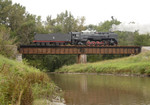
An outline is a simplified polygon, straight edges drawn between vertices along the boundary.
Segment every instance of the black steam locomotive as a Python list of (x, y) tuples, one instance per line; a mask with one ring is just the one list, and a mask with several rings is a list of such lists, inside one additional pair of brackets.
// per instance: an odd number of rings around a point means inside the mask
[(105, 45), (103, 46), (108, 45), (117, 45), (118, 43), (117, 37), (118, 35), (112, 32), (71, 32), (67, 34), (58, 33), (46, 34), (36, 34), (34, 37), (33, 43), (37, 45), (46, 45), (44, 46), (49, 45), (85, 45), (92, 46), (90, 45), (98, 46)]

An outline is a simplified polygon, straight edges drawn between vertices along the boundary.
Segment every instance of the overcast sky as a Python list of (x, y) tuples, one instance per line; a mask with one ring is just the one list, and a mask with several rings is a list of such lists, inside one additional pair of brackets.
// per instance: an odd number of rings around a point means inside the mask
[(57, 14), (58, 14), (67, 10), (71, 12), (75, 18), (83, 16), (85, 16), (86, 20), (86, 24), (97, 24), (106, 20), (111, 20), (111, 16), (113, 16), (122, 22), (127, 22), (125, 23), (133, 22), (133, 21), (137, 23), (144, 24), (150, 24), (150, 0), (12, 0), (14, 4), (15, 2), (18, 3), (26, 7), (26, 9), (28, 12), (33, 14), (42, 16), (42, 19), (45, 20), (48, 15), (52, 15), (53, 18), (55, 18)]

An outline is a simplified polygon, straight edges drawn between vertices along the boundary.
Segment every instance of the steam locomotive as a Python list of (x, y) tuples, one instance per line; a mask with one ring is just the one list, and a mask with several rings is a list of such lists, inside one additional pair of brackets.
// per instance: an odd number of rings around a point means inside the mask
[(46, 34), (35, 34), (34, 38), (33, 43), (37, 45), (46, 45), (44, 46), (51, 45), (55, 45), (53, 46), (60, 45), (85, 45), (92, 46), (90, 45), (97, 46), (113, 45), (117, 45), (118, 43), (117, 36), (119, 36), (115, 33), (111, 32), (70, 32), (67, 34), (58, 33)]

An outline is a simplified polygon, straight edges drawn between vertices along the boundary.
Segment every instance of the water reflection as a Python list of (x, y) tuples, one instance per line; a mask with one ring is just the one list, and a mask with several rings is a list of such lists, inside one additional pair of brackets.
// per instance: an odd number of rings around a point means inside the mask
[(89, 75), (69, 74), (51, 74), (50, 76), (55, 83), (65, 91), (65, 93), (64, 97), (67, 105), (150, 105), (150, 82), (150, 78), (144, 77), (146, 78), (136, 77), (131, 77), (111, 76), (93, 75)]
[(80, 86), (82, 92), (86, 93), (87, 91), (87, 76), (83, 75), (81, 78), (80, 83), (81, 88)]

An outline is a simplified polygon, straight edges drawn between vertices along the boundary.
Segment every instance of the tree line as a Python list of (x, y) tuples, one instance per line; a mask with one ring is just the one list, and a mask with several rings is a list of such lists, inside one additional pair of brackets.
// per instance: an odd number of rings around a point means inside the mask
[[(0, 49), (0, 53), (6, 56), (11, 57), (11, 51), (4, 46), (7, 45), (16, 45), (18, 46), (22, 44), (28, 44), (33, 40), (35, 32), (36, 33), (55, 33), (59, 32), (62, 33), (66, 33), (74, 31), (78, 31), (79, 32), (85, 30), (95, 30), (99, 32), (108, 32), (112, 26), (113, 24), (118, 25), (121, 23), (119, 20), (112, 18), (112, 19), (101, 22), (97, 25), (89, 24), (91, 25), (85, 25), (85, 20), (86, 20), (84, 16), (78, 18), (74, 17), (72, 13), (68, 11), (67, 10), (58, 14), (57, 14), (56, 18), (52, 18), (52, 16), (51, 15), (47, 16), (46, 21), (42, 21), (41, 16), (37, 16), (29, 13), (27, 12), (25, 7), (20, 4), (17, 3), (13, 4), (11, 0), (0, 0), (0, 43), (1, 47)], [(76, 61), (71, 59), (75, 59), (76, 56), (72, 55), (66, 56), (68, 55), (54, 55), (56, 56), (48, 55), (43, 55), (39, 56), (35, 55), (31, 56), (32, 55), (27, 55), (23, 57), (32, 65), (38, 68), (49, 70), (49, 71), (53, 71), (63, 65), (66, 65), (75, 63)], [(116, 32), (119, 36), (119, 45), (136, 45), (145, 46), (150, 45), (150, 38), (149, 34), (145, 34), (141, 35), (137, 31), (133, 32), (129, 32), (125, 31), (125, 32), (116, 31)], [(88, 56), (88, 60), (91, 62), (97, 61), (105, 59), (111, 59), (119, 56), (105, 56), (103, 55), (99, 56), (95, 56), (91, 55), (93, 56)]]

